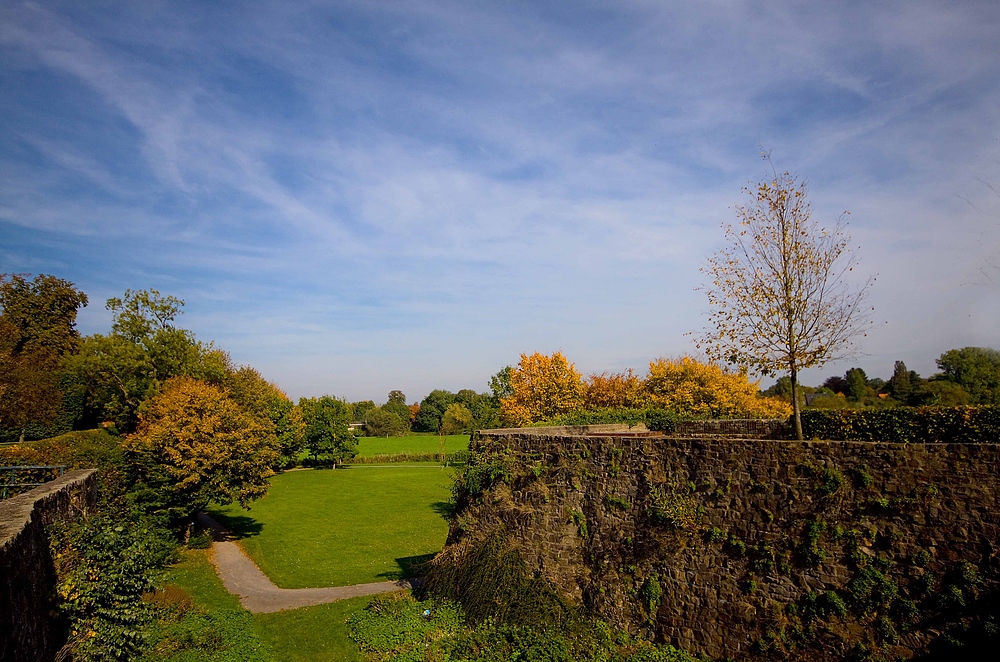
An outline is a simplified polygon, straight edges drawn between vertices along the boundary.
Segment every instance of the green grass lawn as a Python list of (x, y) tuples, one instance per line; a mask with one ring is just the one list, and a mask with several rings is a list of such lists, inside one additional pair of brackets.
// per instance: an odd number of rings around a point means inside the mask
[(439, 436), (435, 434), (429, 433), (425, 434), (415, 434), (399, 437), (359, 437), (358, 456), (368, 456), (395, 453), (438, 453), (440, 449), (440, 442), (443, 438), (445, 445), (445, 452), (450, 453), (467, 450), (469, 442), (469, 434)]
[(346, 621), (349, 616), (363, 609), (369, 604), (371, 597), (360, 597), (327, 604), (268, 614), (255, 614), (254, 619), (259, 638), (271, 652), (275, 660), (282, 662), (309, 662), (330, 661), (351, 662), (364, 660), (356, 643), (349, 638)]
[[(219, 658), (228, 660), (267, 659), (283, 662), (316, 662), (333, 660), (349, 662), (357, 662), (363, 659), (356, 644), (348, 637), (346, 621), (349, 616), (365, 608), (371, 597), (360, 597), (328, 604), (268, 614), (249, 615), (242, 609), (237, 598), (226, 591), (208, 559), (208, 551), (187, 550), (182, 553), (182, 561), (167, 571), (165, 582), (179, 586), (189, 593), (197, 606), (214, 615), (207, 623), (196, 620), (193, 625), (214, 629), (208, 639), (218, 648), (203, 654), (188, 649), (176, 656), (147, 656), (151, 661), (194, 662)], [(254, 653), (253, 646), (258, 645), (265, 650)]]
[(407, 576), (409, 567), (443, 548), (447, 532), (446, 516), (453, 472), (433, 464), (399, 465), (359, 465), (343, 469), (291, 471), (272, 477), (269, 494), (246, 511), (235, 505), (209, 511), (240, 537), (243, 548), (276, 585), (286, 588), (335, 586), (381, 581)]

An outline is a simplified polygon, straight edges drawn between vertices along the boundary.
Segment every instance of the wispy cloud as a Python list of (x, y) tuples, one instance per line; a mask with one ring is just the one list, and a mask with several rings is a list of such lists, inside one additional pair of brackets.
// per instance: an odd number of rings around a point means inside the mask
[[(872, 298), (885, 321), (865, 342), (869, 372), (885, 372), (898, 357), (927, 373), (937, 353), (962, 344), (1000, 344), (994, 302), (1000, 277), (1000, 179), (1000, 76), (992, 53), (1000, 12), (994, 2), (856, 5), (722, 1), (684, 5), (656, 3), (441, 2), (280, 2), (226, 8), (197, 2), (157, 4), (8, 3), (0, 9), (0, 113), (0, 270), (59, 271), (98, 297), (152, 285), (188, 299), (188, 325), (265, 369), (294, 395), (324, 391), (370, 398), (405, 382), (416, 397), (436, 386), (484, 388), (487, 376), (522, 351), (564, 349), (586, 369), (600, 370), (691, 348), (682, 333), (702, 326), (698, 268), (718, 244), (742, 185), (766, 175), (757, 147), (772, 148), (777, 165), (809, 177), (817, 216), (832, 219), (848, 208), (865, 264), (881, 274)], [(106, 318), (91, 310), (83, 320), (97, 330)]]

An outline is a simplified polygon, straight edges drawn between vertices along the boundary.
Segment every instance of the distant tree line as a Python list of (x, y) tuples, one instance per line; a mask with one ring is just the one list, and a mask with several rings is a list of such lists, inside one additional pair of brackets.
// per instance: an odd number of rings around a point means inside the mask
[[(896, 361), (892, 375), (887, 379), (871, 377), (860, 367), (851, 367), (842, 376), (830, 376), (818, 387), (805, 387), (802, 398), (812, 407), (827, 408), (922, 406), (1000, 405), (1000, 351), (982, 346), (947, 350), (935, 361), (940, 372), (925, 378), (907, 368), (903, 361)], [(789, 399), (791, 395), (789, 378), (783, 377), (764, 392), (768, 395)]]

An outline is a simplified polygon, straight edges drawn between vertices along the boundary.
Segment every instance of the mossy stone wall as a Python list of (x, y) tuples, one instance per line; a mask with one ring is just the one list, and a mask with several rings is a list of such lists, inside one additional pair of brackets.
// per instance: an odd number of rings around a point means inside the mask
[(453, 550), (501, 530), (533, 570), (554, 584), (565, 598), (586, 605), (613, 623), (716, 659), (899, 659), (925, 652), (960, 627), (967, 633), (982, 625), (985, 605), (995, 605), (1000, 576), (1000, 447), (996, 444), (897, 444), (634, 436), (539, 429), (483, 432), (473, 439), (470, 470), (487, 465), (506, 468), (479, 493), (460, 495), (449, 539)]

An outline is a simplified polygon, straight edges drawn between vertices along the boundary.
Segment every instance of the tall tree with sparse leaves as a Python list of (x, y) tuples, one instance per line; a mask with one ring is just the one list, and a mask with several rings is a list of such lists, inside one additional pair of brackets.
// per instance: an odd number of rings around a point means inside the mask
[(859, 263), (847, 233), (846, 212), (830, 228), (813, 221), (805, 184), (786, 171), (780, 175), (774, 170), (772, 179), (744, 189), (750, 201), (736, 207), (737, 223), (723, 225), (728, 246), (711, 257), (703, 271), (711, 282), (703, 287), (709, 302), (709, 325), (696, 344), (713, 359), (741, 366), (764, 375), (787, 371), (791, 381), (796, 437), (803, 439), (798, 396), (798, 372), (847, 355), (870, 323), (871, 309), (865, 305), (866, 295), (875, 279), (869, 276), (853, 286), (847, 278)]

